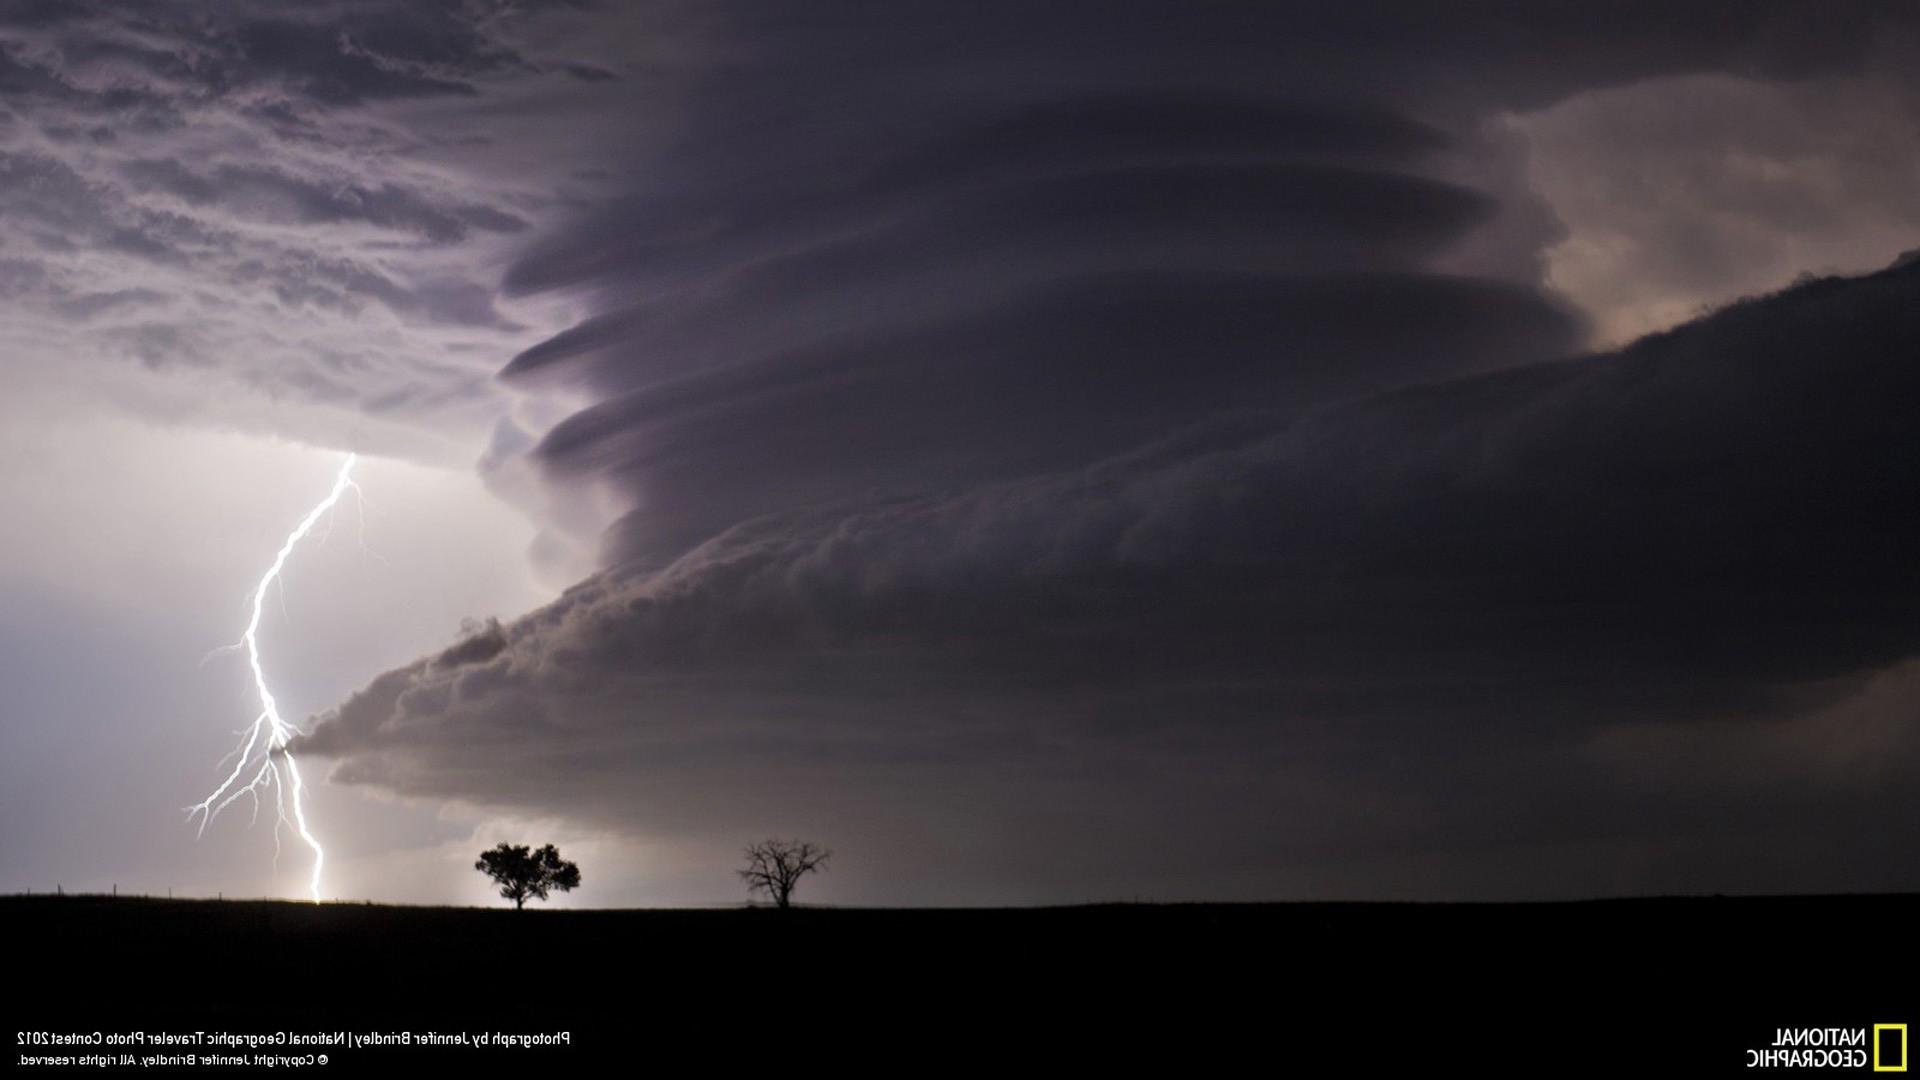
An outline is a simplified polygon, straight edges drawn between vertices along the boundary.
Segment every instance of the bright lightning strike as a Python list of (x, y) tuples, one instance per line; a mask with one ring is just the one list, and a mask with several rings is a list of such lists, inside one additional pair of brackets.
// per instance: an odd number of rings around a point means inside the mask
[(278, 819), (275, 826), (275, 851), (278, 858), (280, 827), (289, 825), (315, 853), (310, 886), (314, 902), (320, 901), (320, 879), (326, 853), (308, 825), (305, 804), (305, 787), (295, 758), (287, 748), (290, 738), (299, 730), (283, 719), (269, 687), (260, 654), (258, 636), (267, 591), (277, 580), (294, 549), (349, 490), (359, 491), (350, 475), (357, 455), (346, 455), (330, 492), (290, 533), (252, 595), (251, 616), (242, 639), (226, 649), (246, 651), (261, 708), (233, 755), (235, 767), (222, 783), (202, 801), (187, 809), (189, 820), (198, 815), (201, 835), (212, 818), (243, 795), (252, 797), (256, 819), (262, 791), (271, 787)]

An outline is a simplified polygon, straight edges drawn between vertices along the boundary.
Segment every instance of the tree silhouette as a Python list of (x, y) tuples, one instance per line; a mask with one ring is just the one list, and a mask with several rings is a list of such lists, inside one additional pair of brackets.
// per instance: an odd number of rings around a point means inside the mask
[(503, 842), (491, 850), (482, 853), (474, 868), (484, 872), (498, 885), (501, 896), (514, 902), (517, 910), (522, 910), (527, 898), (547, 899), (550, 890), (569, 891), (579, 885), (582, 876), (576, 864), (563, 860), (554, 845), (549, 844), (533, 852), (527, 845), (510, 845)]
[(766, 892), (782, 910), (789, 907), (791, 895), (802, 876), (823, 869), (832, 852), (813, 843), (794, 840), (769, 839), (749, 846), (745, 850), (747, 866), (737, 872), (749, 886), (749, 892)]

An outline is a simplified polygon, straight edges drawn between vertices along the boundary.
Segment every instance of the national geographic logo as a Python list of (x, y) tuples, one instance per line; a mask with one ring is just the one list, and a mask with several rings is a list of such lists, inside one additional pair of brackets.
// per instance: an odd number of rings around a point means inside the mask
[(1907, 1024), (1879, 1023), (1864, 1027), (1778, 1028), (1771, 1046), (1746, 1051), (1747, 1068), (1846, 1069), (1870, 1069), (1875, 1072), (1906, 1072), (1908, 1059)]

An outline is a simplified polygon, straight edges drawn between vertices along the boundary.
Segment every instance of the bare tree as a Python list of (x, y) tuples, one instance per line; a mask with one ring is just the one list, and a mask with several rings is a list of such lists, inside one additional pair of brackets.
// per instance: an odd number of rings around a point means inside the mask
[(780, 909), (789, 908), (791, 896), (801, 877), (809, 873), (823, 870), (832, 852), (813, 843), (794, 840), (769, 839), (749, 846), (745, 850), (747, 865), (738, 872), (749, 888), (750, 895), (755, 892), (766, 892)]
[(487, 874), (498, 885), (501, 896), (514, 902), (517, 910), (523, 909), (525, 900), (530, 897), (546, 900), (550, 890), (569, 891), (580, 884), (581, 876), (577, 864), (562, 859), (555, 845), (549, 844), (533, 852), (527, 845), (510, 845), (504, 842), (481, 854), (474, 868)]

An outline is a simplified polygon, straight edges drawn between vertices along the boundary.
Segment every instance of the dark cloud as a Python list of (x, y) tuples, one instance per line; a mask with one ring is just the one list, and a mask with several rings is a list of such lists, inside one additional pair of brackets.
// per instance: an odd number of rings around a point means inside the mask
[[(535, 455), (552, 478), (611, 480), (636, 509), (614, 537), (609, 555), (657, 564), (742, 518), (881, 488), (920, 489), (1018, 475), (1113, 454), (1222, 409), (1284, 408), (1572, 349), (1579, 323), (1526, 285), (1430, 274), (1426, 263), (1488, 218), (1497, 204), (1484, 194), (1410, 172), (1448, 142), (1437, 131), (1378, 106), (1281, 104), (1254, 96), (1113, 94), (976, 110), (948, 130), (848, 152), (816, 170), (792, 165), (774, 179), (700, 186), (629, 200), (575, 235), (549, 241), (509, 272), (507, 285), (525, 292), (593, 280), (608, 298), (637, 296), (519, 355), (504, 374), (520, 386), (585, 385), (606, 401), (553, 429)], [(687, 154), (742, 152), (706, 137)]]
[(645, 146), (637, 191), (541, 241), (506, 273), (509, 291), (587, 290), (598, 310), (573, 328), (519, 354), (503, 374), (531, 392), (580, 387), (602, 402), (552, 431), (535, 455), (551, 484), (595, 486), (630, 509), (605, 557), (656, 565), (742, 518), (878, 489), (933, 489), (1087, 462), (1227, 408), (1289, 408), (1576, 351), (1585, 327), (1541, 290), (1532, 256), (1484, 281), (1439, 266), (1485, 231), (1536, 251), (1557, 236), (1527, 189), (1468, 187), (1458, 162), (1489, 151), (1481, 118), (1576, 91), (1679, 71), (1735, 71), (1785, 78), (1850, 68), (1869, 53), (1878, 14), (1849, 8), (1815, 29), (1787, 5), (1721, 23), (1651, 3), (1554, 12), (1495, 3), (1441, 13), (1368, 4), (1337, 9), (1228, 5), (1191, 20), (1154, 4), (1094, 20), (1081, 8), (898, 11), (844, 3), (793, 14), (741, 3), (712, 30), (728, 46), (690, 76), (677, 136)]
[[(1074, 275), (1142, 264), (1202, 273), (1230, 269), (1300, 276), (1412, 269), (1487, 216), (1486, 198), (1445, 184), (1382, 173), (1305, 166), (1189, 164), (1179, 166), (1099, 168), (971, 185), (951, 180), (876, 211), (866, 191), (848, 192), (832, 217), (820, 210), (770, 215), (779, 226), (736, 223), (685, 242), (681, 222), (705, 217), (694, 207), (622, 248), (602, 245), (596, 259), (629, 261), (636, 286), (655, 294), (643, 303), (601, 315), (522, 354), (505, 371), (507, 378), (532, 381), (556, 365), (620, 344), (624, 355), (591, 371), (593, 384), (607, 391), (657, 384), (685, 372), (815, 341), (825, 344), (939, 316), (943, 309), (1004, 303), (1024, 287), (1043, 287)], [(794, 224), (809, 217), (825, 218), (807, 235)], [(537, 272), (522, 263), (514, 280), (524, 284)]]
[(593, 65), (573, 63), (564, 65), (563, 69), (569, 75), (584, 82), (602, 82), (618, 80), (619, 76), (615, 73)]
[(1077, 279), (981, 310), (858, 342), (770, 356), (630, 395), (575, 416), (552, 431), (539, 450), (541, 460), (563, 473), (614, 477), (642, 497), (620, 532), (620, 553), (643, 561), (673, 554), (744, 517), (880, 488), (911, 489), (1017, 474), (1122, 451), (1196, 416), (1237, 408), (1292, 405), (1448, 370), (1515, 361), (1540, 340), (1568, 342), (1570, 322), (1521, 289), (1408, 275), (1309, 278), (1144, 272)]
[[(1913, 373), (1903, 359), (1920, 337), (1913, 300), (1920, 278), (1910, 265), (1864, 279), (1815, 281), (1609, 355), (1409, 389), (1287, 419), (1259, 413), (1218, 420), (1082, 471), (946, 495), (775, 514), (728, 530), (659, 574), (612, 570), (515, 632), (583, 626), (617, 594), (649, 614), (629, 627), (616, 618), (570, 644), (566, 656), (651, 673), (732, 649), (786, 653), (824, 624), (828, 640), (889, 637), (954, 621), (972, 646), (1015, 667), (1047, 627), (1032, 620), (1036, 603), (1058, 620), (1100, 626), (1132, 611), (1144, 620), (1086, 654), (1102, 681), (1172, 664), (1253, 666), (1222, 650), (1223, 638), (1250, 646), (1259, 665), (1302, 663), (1283, 629), (1303, 624), (1330, 655), (1362, 658), (1361, 667), (1403, 671), (1454, 651), (1503, 666), (1470, 675), (1473, 685), (1500, 686), (1530, 670), (1599, 665), (1646, 689), (1705, 670), (1736, 686), (1810, 684), (1888, 662), (1910, 649), (1920, 571), (1906, 553), (1920, 517), (1901, 497), (1920, 465), (1899, 437)], [(1249, 618), (1270, 632), (1244, 633)]]
[[(1623, 762), (1709, 717), (1752, 733), (1844, 702), (1871, 674), (1920, 648), (1920, 573), (1910, 557), (1920, 522), (1907, 497), (1920, 472), (1905, 432), (1920, 333), (1920, 278), (1910, 266), (1865, 279), (1817, 281), (1605, 357), (1517, 369), (1369, 398), (1291, 419), (1261, 413), (1220, 420), (1082, 470), (934, 496), (796, 510), (735, 526), (659, 573), (612, 569), (508, 628), (506, 648), (479, 666), (420, 665), (384, 676), (321, 724), (304, 748), (343, 758), (335, 777), (418, 793), (546, 807), (673, 832), (712, 814), (729, 823), (776, 811), (828, 823), (876, 846), (897, 828), (860, 821), (878, 803), (933, 830), (955, 813), (1010, 847), (979, 860), (1034, 858), (1068, 835), (1113, 860), (1141, 838), (1160, 860), (1184, 830), (1230, 828), (1251, 849), (1307, 860), (1397, 859), (1412, 851), (1586, 844), (1643, 850), (1649, 824), (1744, 845), (1797, 819), (1850, 834), (1887, 798), (1884, 787), (1834, 789), (1781, 761), (1734, 805), (1684, 782), (1650, 795)], [(1021, 841), (1013, 835), (1067, 805), (1088, 818)], [(1782, 888), (1825, 858), (1807, 848), (1795, 869), (1746, 876)], [(1599, 890), (1619, 863), (1606, 861), (1568, 887)], [(1116, 806), (1136, 797), (1159, 807), (1157, 824)], [(1494, 892), (1518, 880), (1512, 866), (1479, 882)], [(722, 808), (705, 790), (736, 794), (744, 807)]]
[[(824, 836), (886, 864), (855, 891), (892, 900), (1082, 900), (1106, 888), (1176, 895), (1569, 895), (1617, 890), (1883, 887), (1885, 819), (1912, 824), (1908, 786), (1867, 764), (1874, 753), (1911, 754), (1912, 726), (1888, 709), (1916, 643), (1912, 456), (1902, 446), (1916, 326), (1912, 272), (1813, 283), (1605, 356), (1577, 359), (1585, 327), (1544, 285), (1541, 253), (1568, 234), (1531, 182), (1525, 136), (1506, 116), (1650, 79), (1848, 79), (1912, 48), (1910, 17), (1872, 5), (1756, 5), (1730, 17), (1686, 4), (1218, 6), (736, 4), (691, 22), (666, 121), (636, 121), (625, 191), (540, 236), (504, 276), (510, 293), (582, 298), (581, 322), (517, 355), (504, 377), (527, 392), (584, 391), (595, 403), (549, 429), (528, 456), (572, 529), (609, 504), (624, 512), (600, 539), (603, 568), (549, 607), (506, 625), (498, 653), (458, 667), (428, 660), (384, 675), (319, 723), (303, 748), (338, 757), (337, 781), (548, 813), (721, 854), (764, 828)], [(510, 432), (489, 462), (514, 484), (526, 433)], [(1667, 755), (1726, 766), (1676, 777)]]
[(498, 619), (488, 619), (484, 623), (468, 628), (461, 641), (444, 651), (432, 661), (436, 669), (444, 670), (484, 662), (491, 659), (507, 648), (509, 643), (505, 629)]
[[(1283, 233), (1254, 243), (1269, 248), (1310, 241), (1322, 255), (1348, 260), (1380, 245), (1406, 259), (1455, 238), (1488, 210), (1484, 196), (1379, 168), (1414, 164), (1447, 143), (1439, 133), (1398, 115), (1337, 104), (1308, 108), (1247, 99), (1163, 100), (1110, 96), (1014, 107), (933, 139), (916, 132), (898, 145), (855, 149), (827, 175), (783, 174), (782, 183), (695, 185), (685, 192), (654, 193), (616, 205), (585, 226), (599, 241), (589, 247), (570, 235), (551, 240), (513, 267), (506, 285), (521, 292), (549, 289), (615, 275), (639, 275), (644, 284), (672, 282), (685, 274), (751, 270), (770, 255), (796, 276), (837, 256), (910, 258), (905, 248), (935, 242), (925, 261), (951, 260), (957, 242), (1014, 246), (1019, 254), (1059, 257), (1053, 247), (1104, 226), (1123, 225), (1122, 238), (1217, 240), (1223, 224)], [(705, 139), (684, 151), (745, 152), (730, 145), (709, 148)]]
[[(1894, 705), (1914, 680), (1913, 459), (1900, 403), (1913, 400), (1914, 270), (1810, 283), (1604, 356), (1582, 358), (1585, 320), (1547, 287), (1541, 255), (1589, 220), (1560, 221), (1529, 169), (1529, 124), (1560, 106), (1590, 135), (1647, 85), (1885, 79), (1855, 147), (1910, 130), (1912, 14), (1880, 5), (1460, 4), (887, 3), (608, 5), (342, 0), (333, 3), (12, 5), (0, 14), (0, 291), (41, 372), (65, 372), (69, 339), (186, 383), (241, 387), (292, 413), (327, 409), (390, 432), (463, 431), (451, 453), (487, 450), (489, 481), (601, 551), (600, 569), (554, 604), (382, 677), (317, 725), (301, 748), (338, 757), (336, 780), (561, 816), (730, 854), (743, 831), (814, 834), (891, 867), (870, 897), (1070, 900), (1161, 885), (1163, 895), (1573, 893), (1639, 888), (1860, 887), (1920, 800), (1874, 757), (1910, 758), (1916, 737)], [(1699, 183), (1688, 197), (1773, 237), (1809, 220), (1805, 202)], [(1688, 275), (1719, 279), (1733, 252), (1689, 210), (1654, 215)], [(1671, 164), (1715, 143), (1717, 127), (1679, 109), (1655, 153)], [(1747, 133), (1769, 163), (1792, 163), (1829, 107), (1814, 105), (1776, 140)], [(1869, 178), (1899, 206), (1896, 154)], [(1630, 160), (1637, 138), (1591, 140)]]

